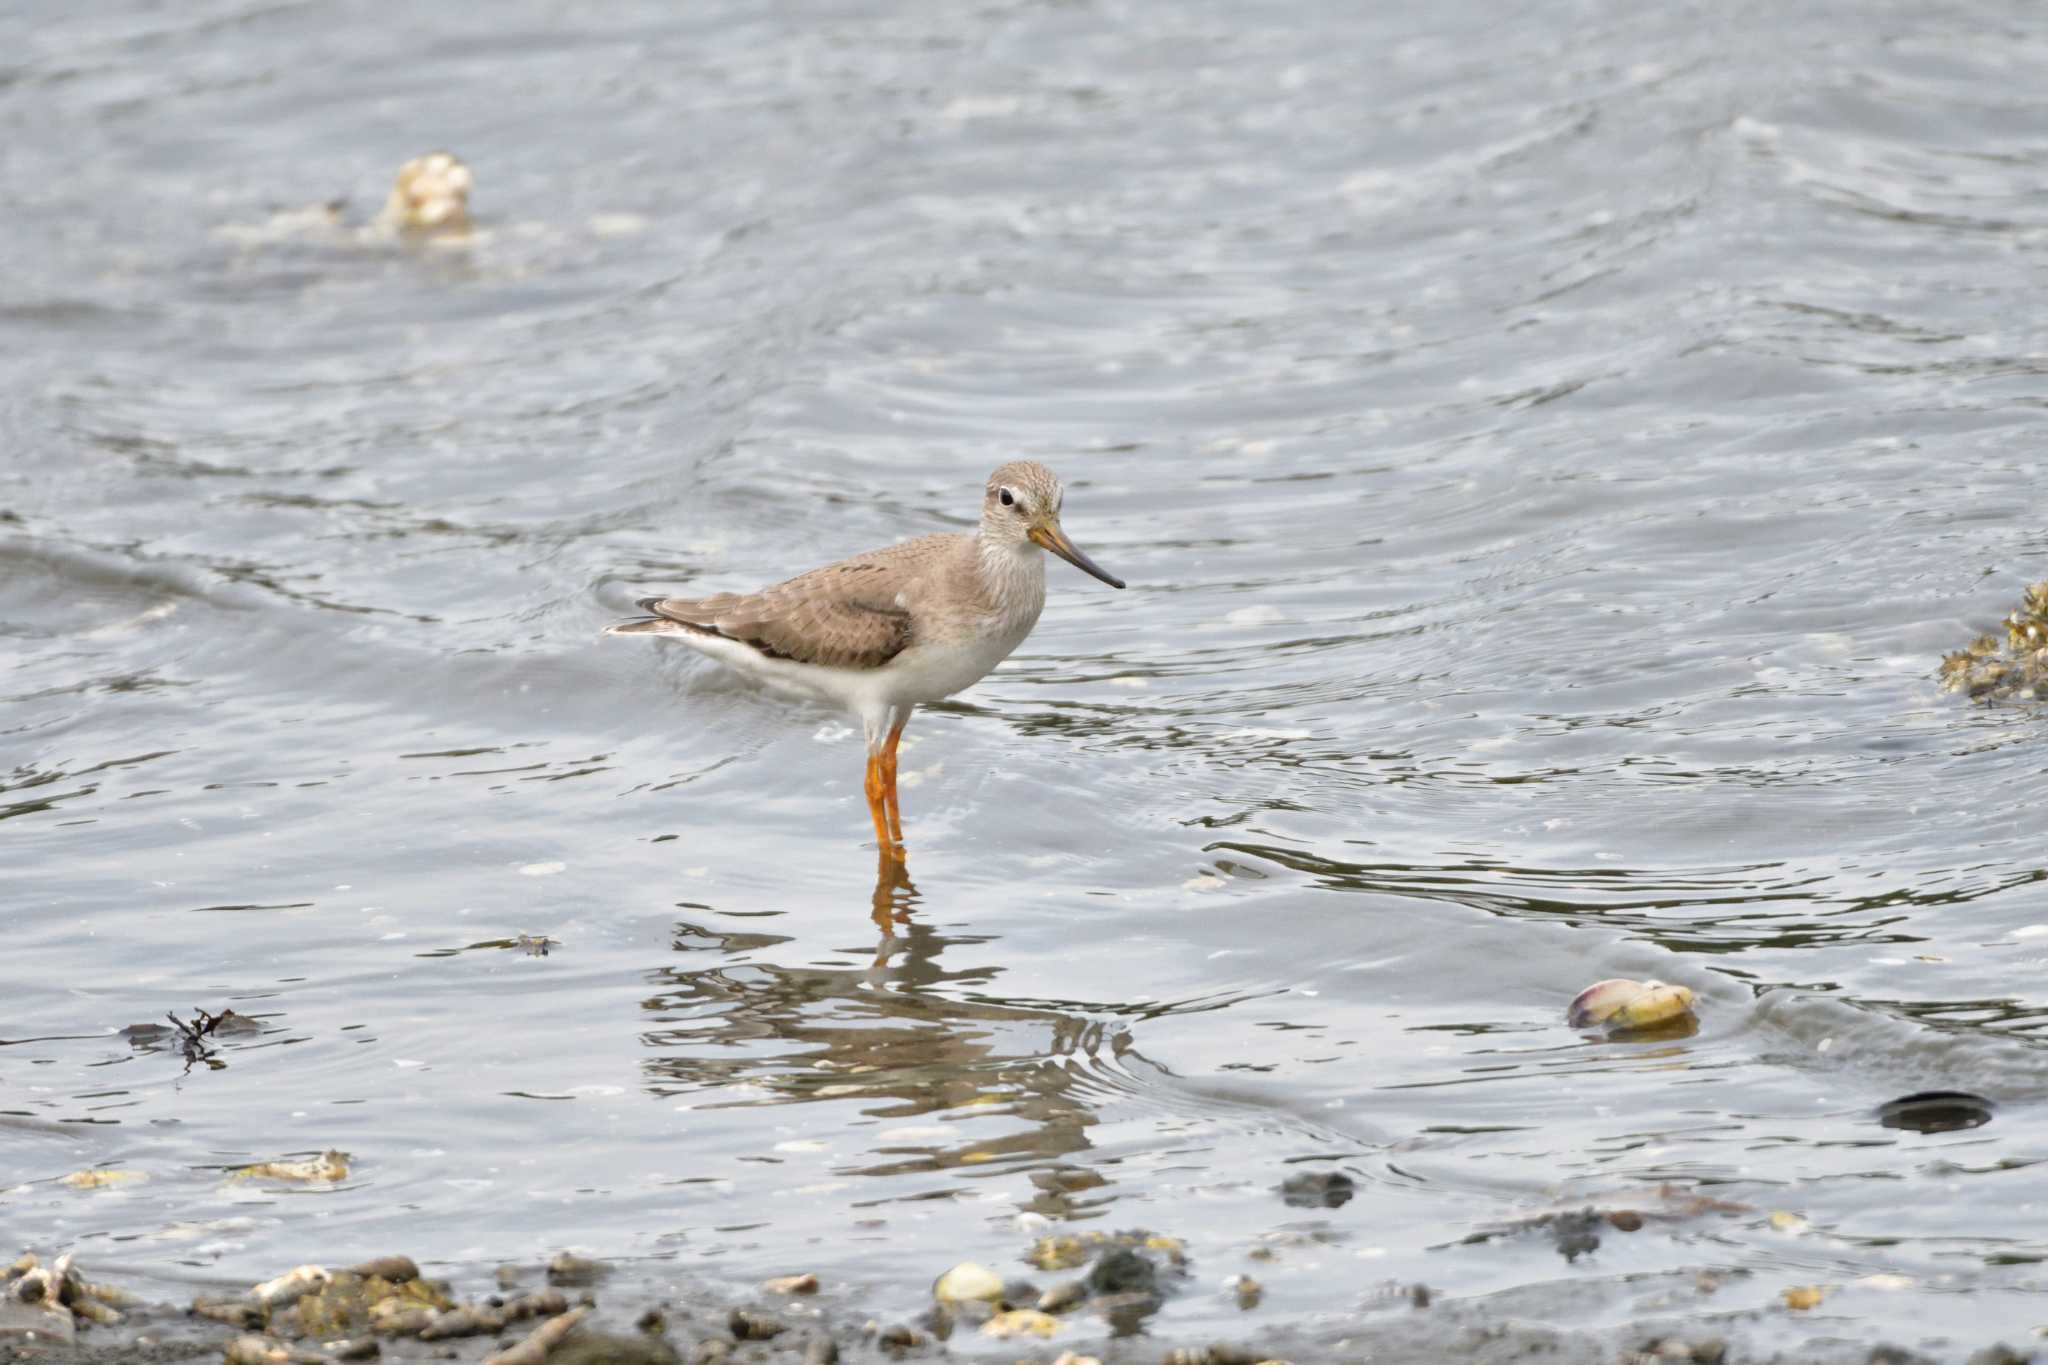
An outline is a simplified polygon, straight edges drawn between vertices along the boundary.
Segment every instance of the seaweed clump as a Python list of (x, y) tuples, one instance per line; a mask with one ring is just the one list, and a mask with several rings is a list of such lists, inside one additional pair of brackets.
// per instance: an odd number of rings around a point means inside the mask
[(1967, 647), (1945, 656), (1939, 670), (1944, 689), (1965, 694), (1975, 700), (2048, 699), (2048, 580), (2028, 587), (2021, 605), (2006, 615), (2004, 641), (1990, 634), (1981, 635)]

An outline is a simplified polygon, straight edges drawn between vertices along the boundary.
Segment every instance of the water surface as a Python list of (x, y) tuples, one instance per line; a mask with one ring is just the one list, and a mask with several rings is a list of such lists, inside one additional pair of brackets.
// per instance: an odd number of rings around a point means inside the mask
[[(1153, 1227), (1187, 1239), (1195, 1275), (1153, 1326), (1166, 1335), (1337, 1329), (1419, 1280), (1449, 1305), (1601, 1336), (1653, 1315), (1819, 1357), (1882, 1338), (1952, 1355), (2040, 1323), (2048, 940), (2040, 713), (1939, 695), (1933, 665), (2048, 572), (2039, 508), (2048, 41), (2014, 4), (1661, 7), (838, 3), (397, 11), (232, 2), (30, 9), (0, 21), (0, 184), (10, 205), (0, 303), (0, 842), (10, 955), (0, 1016), (0, 1211), (16, 1240), (175, 1283), (251, 1280), (300, 1261), (402, 1250), (458, 1276), (570, 1244), (663, 1274), (739, 1283), (796, 1270), (908, 1312), (938, 1269), (968, 1255), (1008, 1268), (1042, 1230)], [(907, 920), (880, 931), (856, 727), (756, 695), (680, 650), (597, 636), (642, 593), (744, 589), (891, 539), (969, 525), (988, 468), (1021, 454), (1062, 471), (1073, 537), (1132, 587), (1118, 594), (1057, 564), (1039, 630), (996, 676), (912, 725), (902, 759), (915, 891), (879, 891)], [(364, 222), (402, 159), (445, 145), (476, 167), (482, 235), (462, 250), (232, 231), (337, 196)], [(1698, 1033), (1651, 1043), (1581, 1037), (1562, 1023), (1573, 993), (1612, 974), (1682, 980), (1701, 994)], [(211, 1069), (127, 1046), (119, 1027), (227, 1004), (265, 1025)], [(1672, 1213), (1568, 1262), (1545, 1234), (1465, 1238), (1586, 1202)], [(1878, 1104), (1919, 1089), (1969, 1089), (1998, 1103), (1989, 1125), (1933, 1135), (1882, 1126)], [(340, 1187), (290, 1191), (222, 1179), (232, 1165), (330, 1148), (353, 1156)], [(1276, 1188), (1301, 1169), (1349, 1172), (1359, 1192), (1338, 1210), (1289, 1207)], [(104, 1164), (148, 1181), (85, 1193), (58, 1178)], [(1788, 1285), (1833, 1287), (1804, 1315), (1773, 1307)], [(1224, 1284), (1246, 1270), (1268, 1289), (1246, 1316)], [(544, 958), (502, 946), (522, 931), (562, 941)]]

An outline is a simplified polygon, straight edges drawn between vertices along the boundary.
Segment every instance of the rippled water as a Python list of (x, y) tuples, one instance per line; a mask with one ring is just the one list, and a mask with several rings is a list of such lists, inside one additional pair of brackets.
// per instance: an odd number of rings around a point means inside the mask
[[(1156, 1331), (1338, 1330), (1420, 1280), (1449, 1308), (1598, 1335), (1639, 1319), (1689, 1321), (1821, 1358), (1831, 1342), (2016, 1343), (2043, 1320), (2048, 897), (2039, 780), (2046, 717), (1939, 695), (1932, 667), (2048, 571), (2040, 509), (2048, 41), (2022, 5), (1536, 6), (728, 3), (399, 11), (231, 2), (0, 15), (0, 185), (10, 206), (0, 296), (0, 874), (7, 908), (0, 1220), (16, 1239), (167, 1279), (245, 1279), (317, 1255), (406, 1251), (456, 1273), (566, 1245), (731, 1283), (801, 1269), (905, 1311), (963, 1255), (1014, 1268), (1035, 1227), (1155, 1227), (1187, 1239), (1196, 1274)], [(1116, 594), (1057, 564), (1040, 629), (1002, 671), (912, 726), (904, 758), (910, 920), (879, 932), (858, 733), (836, 717), (760, 698), (690, 656), (596, 633), (643, 592), (746, 588), (893, 538), (969, 524), (987, 469), (1026, 453), (1066, 475), (1068, 531), (1132, 588)], [(476, 167), (482, 236), (462, 250), (237, 229), (343, 194), (363, 222), (403, 158), (445, 144)], [(1594, 1040), (1562, 1023), (1575, 991), (1612, 974), (1681, 980), (1701, 993), (1699, 1032), (1655, 1043)], [(123, 1043), (119, 1027), (227, 1004), (264, 1024), (214, 1071)], [(1467, 1238), (1588, 1201), (1659, 1215), (1568, 1262), (1545, 1232)], [(1995, 1099), (1988, 1126), (1930, 1136), (1880, 1125), (1881, 1101), (1937, 1087)], [(339, 1188), (290, 1191), (222, 1180), (227, 1166), (334, 1147), (354, 1158)], [(1338, 1210), (1283, 1204), (1285, 1175), (1334, 1167), (1360, 1183)], [(57, 1179), (101, 1164), (148, 1182), (84, 1193)], [(1248, 1317), (1223, 1282), (1250, 1269), (1269, 1291)], [(1835, 1287), (1803, 1315), (1774, 1306), (1806, 1284)], [(522, 931), (562, 941), (544, 958), (503, 946)]]

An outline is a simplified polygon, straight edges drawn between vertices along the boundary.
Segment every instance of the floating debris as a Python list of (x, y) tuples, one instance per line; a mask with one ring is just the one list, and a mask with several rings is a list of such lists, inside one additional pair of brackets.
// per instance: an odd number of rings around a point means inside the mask
[(192, 1020), (179, 1019), (174, 1013), (167, 1013), (168, 1024), (137, 1024), (119, 1029), (119, 1036), (137, 1050), (152, 1052), (175, 1042), (189, 1070), (193, 1065), (203, 1063), (216, 1071), (226, 1065), (216, 1055), (215, 1040), (234, 1036), (260, 1034), (261, 1024), (229, 1008), (215, 1015), (203, 1009), (195, 1009)]
[(1582, 991), (1568, 1006), (1567, 1023), (1577, 1029), (1602, 1027), (1612, 1034), (1687, 1025), (1693, 1023), (1694, 992), (1688, 987), (1653, 981), (1638, 981), (1619, 978), (1600, 981)]
[(530, 956), (547, 957), (553, 948), (562, 946), (562, 941), (543, 934), (539, 935), (520, 933), (508, 944)]
[(146, 1182), (149, 1177), (145, 1172), (128, 1169), (108, 1169), (81, 1170), (62, 1177), (58, 1182), (70, 1188), (84, 1190), (113, 1188)]
[(1633, 1196), (1639, 1202), (1630, 1207), (1606, 1208), (1591, 1204), (1546, 1210), (1472, 1232), (1458, 1240), (1457, 1245), (1483, 1244), (1505, 1237), (1541, 1232), (1549, 1234), (1560, 1254), (1570, 1261), (1598, 1249), (1603, 1231), (1609, 1228), (1624, 1232), (1637, 1232), (1649, 1222), (1681, 1222), (1711, 1214), (1734, 1215), (1756, 1212), (1751, 1206), (1700, 1195), (1682, 1187), (1665, 1185), (1650, 1193)]
[(228, 1173), (231, 1181), (270, 1179), (299, 1183), (339, 1183), (349, 1176), (349, 1155), (337, 1150), (328, 1150), (315, 1157), (306, 1159), (265, 1162), (234, 1168)]
[(2048, 580), (2027, 587), (2021, 604), (2004, 618), (2005, 639), (2002, 643), (1990, 634), (1981, 635), (1963, 649), (1945, 656), (1938, 670), (1945, 690), (1963, 693), (1974, 700), (2031, 699), (2048, 698)]
[(1886, 1102), (1877, 1109), (1877, 1116), (1882, 1126), (1931, 1134), (1969, 1129), (1981, 1126), (1992, 1119), (1995, 1107), (1990, 1100), (1967, 1092), (1953, 1091), (1929, 1091), (1915, 1093)]

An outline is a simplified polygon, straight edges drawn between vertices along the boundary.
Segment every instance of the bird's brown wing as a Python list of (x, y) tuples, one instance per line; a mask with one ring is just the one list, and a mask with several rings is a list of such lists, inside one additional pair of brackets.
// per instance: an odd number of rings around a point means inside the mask
[(644, 611), (741, 642), (770, 657), (829, 667), (870, 670), (885, 665), (911, 643), (912, 616), (896, 604), (896, 576), (888, 563), (857, 559), (824, 567), (754, 594), (719, 594), (701, 599), (651, 598), (640, 601)]

